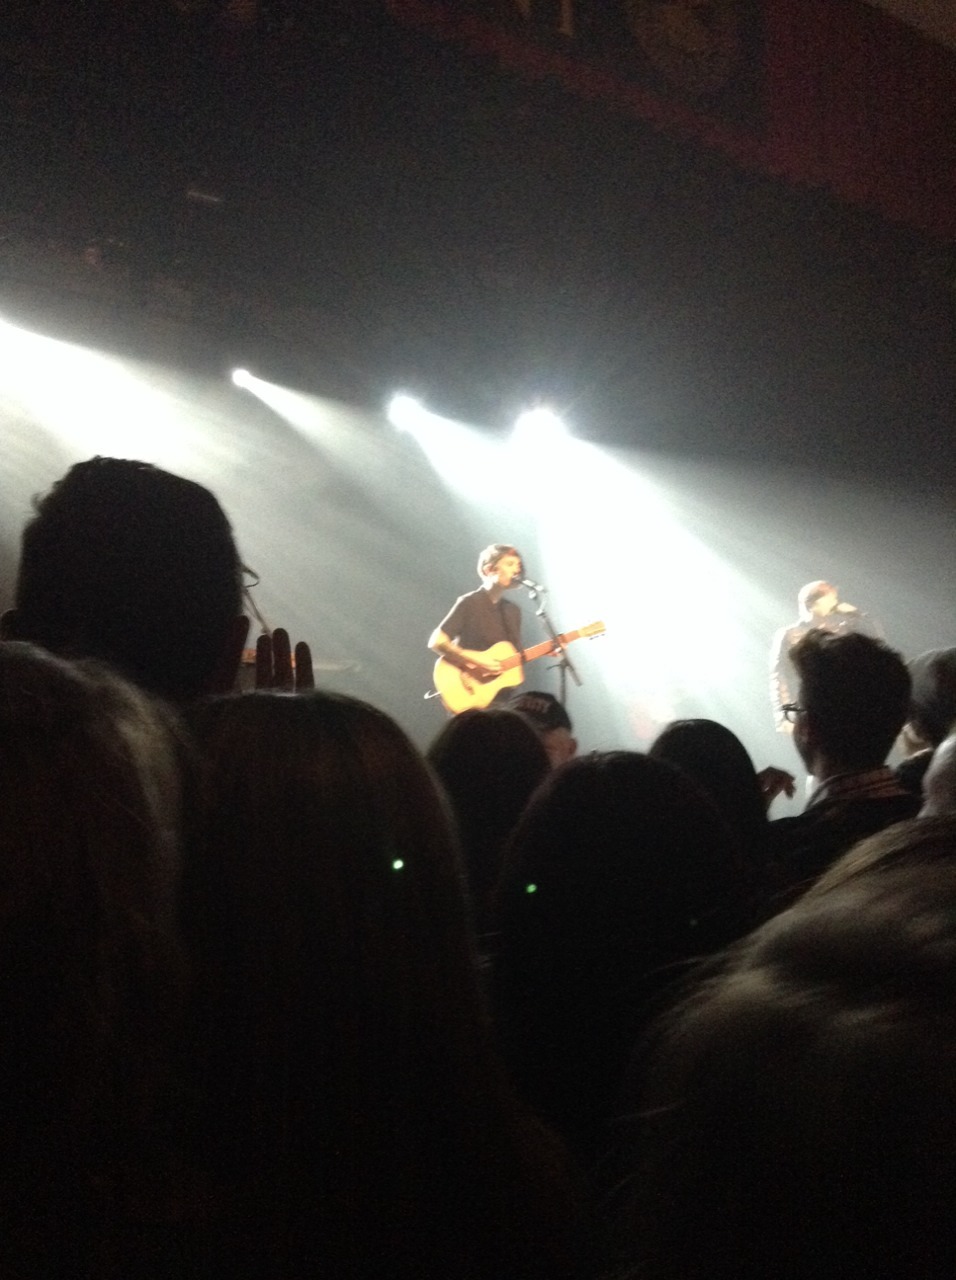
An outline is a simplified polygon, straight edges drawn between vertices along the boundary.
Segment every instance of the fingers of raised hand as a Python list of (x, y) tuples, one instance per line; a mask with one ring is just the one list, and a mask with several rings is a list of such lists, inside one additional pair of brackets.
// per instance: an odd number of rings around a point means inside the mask
[(272, 635), (273, 669), (273, 688), (292, 693), (295, 689), (295, 676), (292, 660), (292, 654), (290, 638), (287, 630), (283, 628), (275, 628)]
[(315, 687), (312, 657), (308, 643), (300, 642), (295, 646), (294, 661), (288, 630), (277, 627), (271, 634), (263, 634), (258, 638), (256, 650), (256, 690), (268, 689), (289, 692), (309, 690)]
[(276, 628), (271, 634), (265, 633), (258, 637), (256, 649), (256, 690), (273, 689), (293, 692), (294, 680), (290, 643), (288, 632), (282, 628)]
[(295, 686), (296, 692), (314, 689), (315, 685), (311, 651), (309, 646), (306, 642), (300, 641), (295, 645), (295, 661), (294, 666)]
[(256, 644), (255, 673), (255, 687), (258, 690), (273, 688), (273, 648), (272, 635), (263, 632), (258, 638)]

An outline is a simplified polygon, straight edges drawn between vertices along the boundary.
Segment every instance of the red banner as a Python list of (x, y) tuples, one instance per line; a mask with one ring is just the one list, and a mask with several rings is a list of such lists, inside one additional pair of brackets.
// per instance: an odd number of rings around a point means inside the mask
[(528, 78), (557, 78), (569, 91), (636, 114), (661, 128), (721, 150), (744, 166), (828, 189), (839, 198), (946, 239), (956, 239), (956, 54), (861, 0), (622, 0), (486, 0), (387, 0), (393, 15), (495, 60), (503, 68)]

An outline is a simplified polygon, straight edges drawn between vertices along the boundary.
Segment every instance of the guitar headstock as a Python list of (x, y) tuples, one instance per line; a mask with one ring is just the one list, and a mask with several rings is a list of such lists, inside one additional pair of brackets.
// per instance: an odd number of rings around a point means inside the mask
[(604, 621), (597, 621), (580, 629), (580, 636), (583, 638), (589, 638), (604, 634), (607, 629)]

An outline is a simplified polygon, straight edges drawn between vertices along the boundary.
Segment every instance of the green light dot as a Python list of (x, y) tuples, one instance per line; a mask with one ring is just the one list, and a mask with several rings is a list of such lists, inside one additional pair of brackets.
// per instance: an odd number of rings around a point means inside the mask
[(401, 870), (404, 866), (404, 861), (401, 859), (395, 859), (392, 863), (392, 870)]
[(526, 893), (531, 894), (535, 893), (537, 890), (537, 885), (533, 883), (526, 884)]

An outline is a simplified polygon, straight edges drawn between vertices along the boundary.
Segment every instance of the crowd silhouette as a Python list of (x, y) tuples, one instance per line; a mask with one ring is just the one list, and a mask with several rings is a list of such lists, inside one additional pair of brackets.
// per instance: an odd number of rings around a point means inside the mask
[[(793, 740), (816, 786), (799, 817), (769, 820), (768, 802), (796, 780), (778, 767), (759, 770), (731, 729), (708, 719), (670, 724), (648, 751), (549, 753), (535, 716), (497, 706), (451, 718), (424, 756), (384, 711), (313, 687), (307, 650), (280, 631), (260, 639), (255, 692), (234, 691), (248, 625), (242, 614), (242, 563), (225, 513), (209, 490), (141, 462), (99, 458), (77, 465), (40, 500), (24, 532), (15, 598), (0, 641), (0, 1115), (0, 1276), (164, 1280), (200, 1277), (489, 1280), (940, 1277), (956, 1274), (956, 796), (952, 647), (910, 660), (871, 636), (806, 634), (794, 647)], [(886, 764), (897, 738), (908, 758)]]

